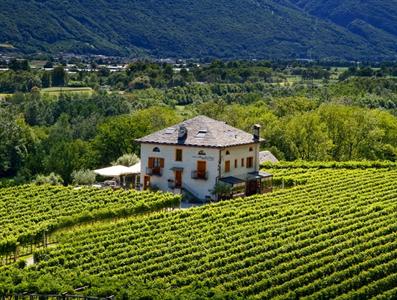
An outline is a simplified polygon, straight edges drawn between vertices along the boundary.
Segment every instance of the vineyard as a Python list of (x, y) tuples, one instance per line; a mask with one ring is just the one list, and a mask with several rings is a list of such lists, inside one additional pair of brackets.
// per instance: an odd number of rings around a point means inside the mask
[(299, 184), (288, 189), (280, 189), (271, 194), (227, 201), (187, 210), (165, 211), (131, 217), (106, 224), (84, 225), (56, 236), (60, 243), (55, 247), (35, 252), (35, 265), (27, 267), (20, 264), (4, 267), (0, 272), (0, 293), (31, 291), (46, 293), (73, 292), (77, 289), (88, 295), (138, 298), (144, 296), (162, 299), (177, 297), (186, 298), (195, 296), (199, 298), (308, 299), (391, 299), (397, 297), (397, 184), (397, 169), (393, 166), (382, 165), (374, 167), (362, 165), (330, 168), (326, 166), (304, 165), (297, 167), (281, 167), (270, 170), (277, 180), (288, 178)]
[(88, 221), (131, 215), (137, 213), (157, 210), (168, 207), (179, 206), (180, 198), (170, 194), (142, 193), (134, 191), (88, 188), (76, 189), (72, 187), (27, 185), (23, 186), (0, 189), (0, 257), (16, 250), (19, 245), (28, 245), (41, 242), (46, 233), (51, 232), (57, 229)]

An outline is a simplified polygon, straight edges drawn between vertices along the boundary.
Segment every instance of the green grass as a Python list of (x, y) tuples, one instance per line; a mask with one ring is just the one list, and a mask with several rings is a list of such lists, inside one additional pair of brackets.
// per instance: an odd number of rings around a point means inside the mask
[(0, 93), (0, 100), (4, 100), (7, 96), (11, 96), (13, 94)]
[(53, 87), (49, 88), (44, 88), (40, 91), (43, 93), (51, 93), (56, 92), (54, 93), (65, 92), (91, 92), (93, 91), (92, 88), (88, 87)]
[[(45, 94), (54, 96), (58, 96), (63, 93), (71, 93), (75, 94), (80, 93), (78, 94), (90, 95), (94, 93), (93, 89), (89, 87), (76, 87), (78, 88), (72, 87), (50, 87), (52, 88), (47, 88), (41, 89), (41, 94)], [(14, 94), (6, 93), (0, 93), (0, 101), (5, 99), (7, 96), (11, 96)]]
[(45, 88), (41, 90), (41, 93), (44, 94), (56, 95), (58, 96), (63, 93), (78, 93), (83, 94), (90, 95), (93, 93), (93, 89), (89, 87), (53, 87), (49, 88)]
[(287, 76), (287, 80), (289, 83), (293, 83), (298, 82), (302, 80), (302, 76), (294, 75), (289, 75)]

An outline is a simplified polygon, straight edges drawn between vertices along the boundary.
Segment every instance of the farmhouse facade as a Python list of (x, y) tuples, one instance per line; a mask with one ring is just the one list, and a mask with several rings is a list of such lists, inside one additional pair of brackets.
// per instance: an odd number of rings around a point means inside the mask
[(231, 196), (242, 196), (265, 192), (271, 189), (271, 175), (259, 170), (260, 126), (255, 124), (252, 135), (223, 122), (214, 120), (205, 116), (199, 116), (154, 133), (137, 140), (141, 145), (141, 185), (143, 189), (153, 188), (176, 193), (188, 193), (201, 200), (216, 199), (213, 190), (217, 183), (223, 183), (229, 186), (232, 192)]

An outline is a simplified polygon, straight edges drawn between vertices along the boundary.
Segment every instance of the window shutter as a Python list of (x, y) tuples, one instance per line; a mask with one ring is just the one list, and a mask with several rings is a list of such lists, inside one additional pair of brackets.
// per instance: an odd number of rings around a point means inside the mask
[(225, 172), (230, 172), (230, 161), (225, 161)]
[(252, 168), (253, 166), (253, 157), (247, 157), (246, 163), (246, 167), (248, 168)]
[(164, 168), (164, 158), (160, 158), (160, 168)]
[(149, 157), (148, 162), (148, 167), (150, 168), (154, 168), (154, 158), (153, 157)]
[(206, 172), (206, 162), (204, 161), (197, 161), (197, 171), (200, 172)]

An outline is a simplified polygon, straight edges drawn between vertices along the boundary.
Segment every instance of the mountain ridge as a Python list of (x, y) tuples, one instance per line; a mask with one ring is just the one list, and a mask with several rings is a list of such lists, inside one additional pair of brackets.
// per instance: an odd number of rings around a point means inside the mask
[[(381, 60), (397, 58), (397, 32), (392, 25), (397, 23), (397, 8), (395, 20), (384, 21), (384, 26), (378, 26), (380, 18), (362, 15), (372, 11), (370, 5), (375, 6), (375, 0), (369, 0), (370, 4), (365, 4), (366, 9), (353, 15), (345, 13), (359, 0), (342, 1), (298, 0), (221, 0), (217, 1), (167, 0), (65, 0), (61, 2), (50, 0), (41, 1), (18, 0), (11, 2), (0, 0), (0, 44), (11, 44), (24, 53), (47, 52), (51, 53), (68, 52), (79, 54), (98, 54), (128, 56), (181, 57), (190, 58), (210, 57), (227, 58), (270, 58), (357, 59)], [(378, 8), (379, 13), (383, 13), (391, 6), (383, 0), (385, 8)]]

